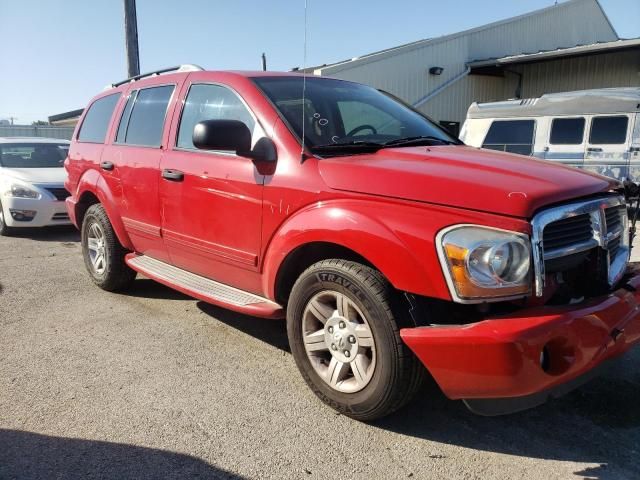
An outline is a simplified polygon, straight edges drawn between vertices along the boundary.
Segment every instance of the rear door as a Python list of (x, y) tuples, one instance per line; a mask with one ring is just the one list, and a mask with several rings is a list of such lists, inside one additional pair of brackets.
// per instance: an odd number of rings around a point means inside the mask
[(105, 152), (102, 163), (112, 164), (118, 171), (122, 188), (120, 210), (125, 228), (130, 237), (136, 251), (167, 262), (169, 257), (161, 235), (161, 217), (158, 186), (160, 176), (159, 167), (166, 145), (165, 123), (175, 103), (175, 94), (181, 83), (174, 80), (168, 82), (160, 76), (152, 82), (145, 82), (144, 86), (137, 88), (135, 83), (129, 93), (112, 144)]
[(557, 161), (570, 166), (578, 167), (582, 167), (584, 162), (586, 135), (585, 136), (587, 120), (584, 116), (574, 116), (570, 117), (556, 117), (550, 119), (550, 126), (548, 136), (548, 140), (544, 148), (544, 158), (553, 161)]
[(612, 115), (594, 115), (589, 118), (589, 130), (586, 145), (584, 168), (590, 171), (621, 180), (627, 178), (629, 174), (629, 146), (632, 127), (631, 114), (614, 114)]

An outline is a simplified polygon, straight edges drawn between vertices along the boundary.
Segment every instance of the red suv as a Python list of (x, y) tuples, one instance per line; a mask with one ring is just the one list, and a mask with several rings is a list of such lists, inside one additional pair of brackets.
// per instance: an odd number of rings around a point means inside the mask
[(420, 113), (388, 94), (353, 82), (288, 73), (206, 71), (188, 66), (128, 79), (99, 94), (87, 107), (76, 129), (66, 163), (69, 216), (81, 231), (84, 260), (93, 281), (108, 292), (128, 287), (138, 272), (196, 298), (256, 317), (286, 317), (291, 352), (306, 382), (323, 401), (348, 416), (367, 421), (387, 414), (407, 403), (428, 371), (449, 399), (462, 399), (472, 411), (489, 416), (532, 407), (581, 383), (606, 360), (627, 350), (640, 336), (640, 276), (627, 268), (630, 252), (627, 211), (618, 183), (608, 178), (512, 154), (466, 147)]

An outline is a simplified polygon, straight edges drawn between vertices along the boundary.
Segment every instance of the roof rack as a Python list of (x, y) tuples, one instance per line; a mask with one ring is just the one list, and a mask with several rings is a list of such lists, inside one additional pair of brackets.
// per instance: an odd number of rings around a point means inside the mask
[(201, 71), (205, 70), (203, 68), (197, 65), (189, 64), (181, 65), (162, 69), (137, 75), (112, 84), (108, 87), (112, 88), (147, 77), (158, 75), (170, 72), (182, 72)]

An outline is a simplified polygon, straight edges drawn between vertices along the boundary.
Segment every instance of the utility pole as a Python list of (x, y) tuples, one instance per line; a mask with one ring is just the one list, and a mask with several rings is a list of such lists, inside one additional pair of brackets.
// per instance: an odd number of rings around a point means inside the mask
[(263, 51), (261, 58), (262, 56), (262, 70), (265, 71), (267, 70), (266, 55)]
[(136, 76), (140, 74), (139, 52), (138, 45), (137, 20), (136, 9), (136, 4), (135, 0), (124, 0), (124, 20), (125, 26), (126, 48), (128, 75), (130, 77)]

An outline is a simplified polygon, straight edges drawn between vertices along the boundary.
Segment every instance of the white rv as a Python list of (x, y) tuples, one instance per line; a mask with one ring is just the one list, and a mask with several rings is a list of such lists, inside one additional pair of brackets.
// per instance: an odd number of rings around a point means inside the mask
[(628, 178), (636, 182), (640, 181), (640, 88), (610, 88), (603, 89), (547, 94), (537, 98), (486, 103), (473, 103), (470, 107), (459, 138), (467, 145), (533, 156), (581, 168), (621, 180)]

